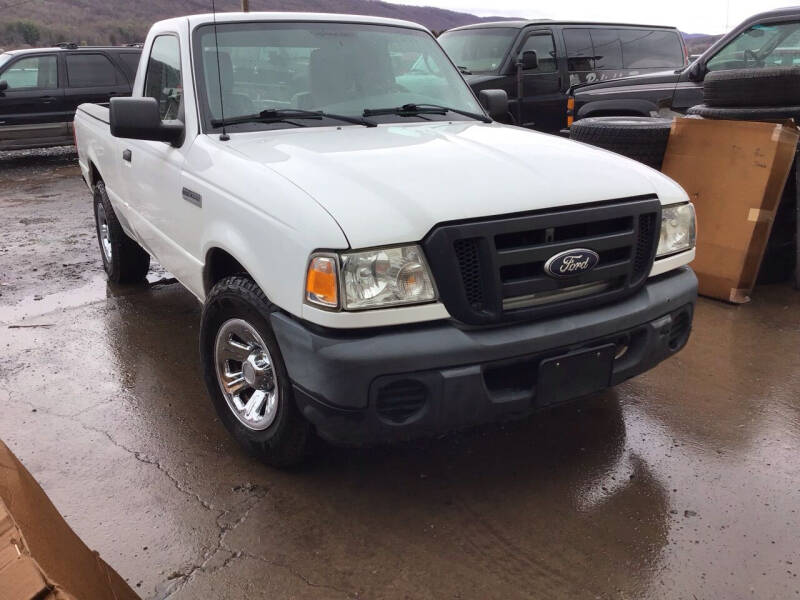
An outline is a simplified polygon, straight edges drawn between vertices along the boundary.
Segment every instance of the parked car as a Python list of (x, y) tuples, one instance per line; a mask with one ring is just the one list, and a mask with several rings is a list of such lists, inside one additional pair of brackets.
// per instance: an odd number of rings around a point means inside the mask
[(139, 47), (80, 47), (74, 44), (64, 44), (58, 47), (17, 50), (0, 54), (0, 150), (23, 149), (73, 144), (72, 123), (77, 106), (86, 102), (107, 103), (111, 97), (130, 95), (141, 51)]
[(761, 69), (800, 65), (800, 6), (760, 13), (744, 21), (715, 43), (687, 67), (606, 82), (576, 85), (571, 91), (574, 106), (570, 117), (577, 119), (596, 116), (625, 115), (646, 116), (684, 114), (692, 107), (703, 103), (703, 83), (707, 73), (735, 69)]
[(684, 67), (689, 59), (681, 33), (674, 27), (605, 23), (567, 22), (538, 20), (485, 23), (452, 29), (442, 34), (439, 41), (476, 92), (485, 89), (504, 89), (512, 100), (511, 113), (517, 123), (546, 132), (556, 132), (566, 126), (567, 92), (570, 86), (583, 82), (604, 81), (627, 76)]
[[(595, 392), (649, 369), (679, 350), (689, 338), (697, 280), (687, 265), (694, 257), (694, 210), (685, 192), (666, 176), (630, 160), (563, 139), (491, 121), (509, 109), (504, 91), (482, 92), (485, 110), (427, 29), (412, 23), (380, 18), (292, 13), (225, 13), (185, 17), (155, 23), (148, 36), (131, 98), (113, 98), (109, 106), (82, 104), (74, 118), (80, 168), (92, 192), (100, 251), (110, 281), (143, 282), (152, 255), (201, 301), (200, 352), (207, 389), (223, 423), (244, 446), (273, 464), (284, 465), (301, 460), (310, 430), (337, 443), (367, 443), (435, 434), (500, 419), (519, 418), (540, 408)], [(391, 68), (400, 54), (409, 69), (420, 60), (429, 70), (426, 77), (404, 77)]]

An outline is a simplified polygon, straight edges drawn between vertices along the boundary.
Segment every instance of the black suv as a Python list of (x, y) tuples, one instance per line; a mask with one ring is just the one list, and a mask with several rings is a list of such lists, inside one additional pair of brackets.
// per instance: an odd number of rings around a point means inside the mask
[(604, 81), (631, 75), (684, 67), (689, 60), (683, 38), (677, 28), (643, 25), (535, 20), (485, 23), (452, 29), (442, 34), (438, 40), (476, 93), (486, 89), (503, 89), (509, 94), (512, 115), (517, 123), (542, 131), (555, 132), (566, 126), (567, 92), (570, 86), (583, 82)]
[(703, 81), (707, 72), (734, 69), (800, 66), (800, 6), (761, 13), (747, 19), (719, 40), (685, 68), (627, 78), (609, 82), (578, 85), (573, 88), (575, 119), (593, 116), (627, 115), (654, 116), (658, 113), (668, 115), (672, 112), (683, 114), (690, 108), (703, 103)]
[(0, 54), (0, 150), (23, 149), (73, 144), (72, 123), (77, 106), (86, 102), (99, 103), (108, 102), (110, 97), (130, 95), (141, 52), (140, 47), (80, 47), (74, 44), (63, 44), (58, 47), (11, 51)]

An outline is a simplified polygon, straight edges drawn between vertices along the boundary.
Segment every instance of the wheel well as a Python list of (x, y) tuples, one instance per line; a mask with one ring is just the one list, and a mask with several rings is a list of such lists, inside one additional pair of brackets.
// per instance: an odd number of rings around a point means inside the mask
[(89, 166), (89, 176), (90, 180), (89, 183), (92, 188), (98, 181), (102, 181), (103, 179), (100, 174), (94, 163), (90, 161)]
[(204, 289), (207, 294), (215, 284), (224, 278), (233, 275), (241, 273), (246, 273), (246, 269), (229, 253), (219, 248), (212, 248), (207, 252), (204, 271), (203, 275)]

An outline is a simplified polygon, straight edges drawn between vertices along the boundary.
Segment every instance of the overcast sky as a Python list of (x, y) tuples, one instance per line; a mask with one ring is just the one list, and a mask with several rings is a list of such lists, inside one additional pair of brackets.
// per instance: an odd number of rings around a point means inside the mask
[(721, 33), (725, 32), (749, 16), (768, 9), (791, 5), (791, 0), (705, 0), (632, 1), (618, 0), (589, 0), (549, 1), (545, 2), (534, 0), (391, 0), (398, 3), (438, 7), (485, 16), (515, 16), (534, 18), (625, 22), (647, 24), (673, 25), (688, 33)]

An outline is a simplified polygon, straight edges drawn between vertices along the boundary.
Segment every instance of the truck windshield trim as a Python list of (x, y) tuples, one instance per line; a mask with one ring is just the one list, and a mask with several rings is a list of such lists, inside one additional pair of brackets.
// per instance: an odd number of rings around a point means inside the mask
[[(195, 28), (192, 39), (196, 92), (204, 132), (218, 132), (223, 124), (234, 132), (284, 128), (288, 124), (281, 119), (247, 119), (266, 110), (299, 113), (322, 113), (330, 118), (305, 120), (305, 127), (330, 126), (332, 118), (351, 125), (372, 125), (363, 121), (363, 111), (373, 106), (434, 105), (453, 107), (453, 113), (411, 116), (411, 120), (469, 120), (468, 114), (486, 115), (484, 110), (451, 61), (429, 33), (418, 29), (387, 25), (332, 22), (248, 22), (217, 23), (219, 70), (213, 24), (204, 24)], [(377, 122), (398, 122), (398, 116), (390, 114), (378, 117)]]

